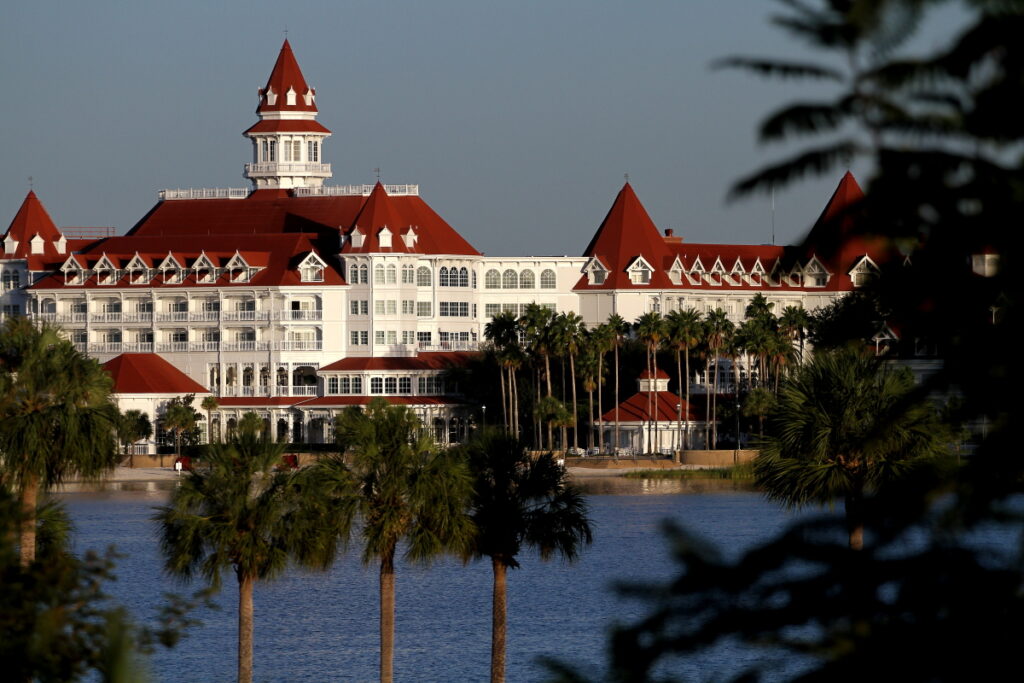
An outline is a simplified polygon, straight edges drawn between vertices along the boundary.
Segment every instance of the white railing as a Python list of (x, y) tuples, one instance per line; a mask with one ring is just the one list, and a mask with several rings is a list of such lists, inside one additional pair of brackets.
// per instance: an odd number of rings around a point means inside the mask
[(91, 322), (107, 323), (120, 322), (122, 321), (122, 312), (107, 312), (105, 313), (93, 313), (90, 317)]
[(156, 352), (187, 352), (189, 349), (189, 342), (164, 342), (156, 344)]
[[(293, 192), (294, 196), (368, 196), (376, 185), (363, 184), (361, 185), (348, 185), (295, 188)], [(385, 192), (391, 196), (419, 196), (419, 184), (395, 184), (393, 185), (384, 185)]]
[(47, 322), (57, 322), (58, 318), (58, 314), (54, 312), (38, 312), (36, 313), (29, 313), (29, 316), (37, 320)]
[(318, 351), (322, 350), (322, 341), (316, 340), (288, 340), (275, 343), (275, 349), (285, 351)]
[(289, 321), (287, 320), (309, 321), (318, 321), (322, 320), (322, 310), (289, 310), (280, 312), (279, 320)]
[(219, 395), (225, 397), (240, 397), (263, 396), (267, 396), (271, 395), (271, 386), (263, 385), (265, 386), (228, 386), (219, 391)]
[(90, 343), (88, 346), (88, 353), (123, 353), (123, 344), (120, 342), (102, 342), (100, 343)]
[(122, 322), (130, 323), (143, 322), (152, 322), (153, 316), (152, 312), (136, 312), (132, 313), (122, 313)]
[(122, 352), (148, 353), (154, 352), (153, 351), (154, 346), (152, 342), (136, 342), (132, 343), (122, 343)]
[(327, 176), (331, 175), (331, 164), (304, 162), (259, 162), (245, 164), (245, 176), (250, 177), (257, 175), (274, 175), (305, 174)]
[(158, 313), (156, 319), (159, 322), (187, 322), (189, 318), (189, 313), (186, 311), (173, 311), (175, 312)]
[(198, 312), (191, 312), (189, 315), (189, 321), (198, 322), (205, 322), (218, 321), (220, 316), (220, 311), (200, 311)]
[(269, 320), (269, 311), (223, 311), (221, 314), (221, 320), (226, 321), (244, 321)]
[(316, 396), (318, 388), (315, 384), (311, 386), (292, 386), (290, 389), (290, 396)]
[(267, 350), (269, 349), (269, 342), (263, 341), (236, 341), (232, 342), (221, 342), (221, 351), (244, 351)]
[(251, 191), (247, 188), (190, 188), (188, 189), (166, 189), (158, 192), (158, 196), (160, 200), (214, 199), (245, 199)]
[(435, 351), (478, 351), (480, 348), (480, 342), (468, 341), (450, 341), (446, 342), (441, 342), (437, 344), (418, 344), (419, 350), (428, 352)]
[(189, 343), (189, 350), (195, 352), (214, 352), (218, 351), (220, 343), (217, 341), (194, 341)]

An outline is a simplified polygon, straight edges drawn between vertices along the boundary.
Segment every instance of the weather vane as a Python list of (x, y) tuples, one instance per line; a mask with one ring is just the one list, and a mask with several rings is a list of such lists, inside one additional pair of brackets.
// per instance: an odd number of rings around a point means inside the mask
[(629, 182), (629, 173), (627, 172), (628, 173), (624, 173), (624, 178), (627, 183)]
[(33, 188), (33, 178), (30, 174), (30, 176), (28, 176), (29, 187), (31, 191)]

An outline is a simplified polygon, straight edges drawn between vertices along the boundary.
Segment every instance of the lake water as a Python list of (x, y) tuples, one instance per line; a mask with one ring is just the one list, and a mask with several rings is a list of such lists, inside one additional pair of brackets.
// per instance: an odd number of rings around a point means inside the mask
[[(572, 565), (556, 559), (546, 563), (530, 553), (520, 557), (522, 568), (508, 573), (507, 679), (511, 682), (544, 680), (547, 671), (537, 661), (540, 656), (556, 657), (592, 672), (601, 670), (608, 626), (616, 620), (629, 621), (642, 615), (644, 607), (618, 598), (610, 589), (616, 581), (662, 581), (676, 572), (659, 531), (661, 520), (671, 519), (697, 531), (730, 553), (737, 553), (779, 531), (794, 515), (764, 500), (759, 494), (732, 489), (726, 481), (696, 487), (691, 483), (601, 479), (587, 483), (595, 540)], [(293, 570), (274, 582), (258, 584), (255, 591), (255, 681), (376, 681), (378, 661), (378, 592), (376, 567), (364, 567), (355, 548), (326, 573)], [(486, 681), (489, 675), (491, 564), (464, 564), (448, 557), (427, 567), (402, 564), (397, 569), (395, 680), (400, 681)], [(108, 591), (141, 622), (152, 617), (165, 592), (189, 593), (201, 585), (183, 585), (163, 576), (151, 514), (167, 500), (168, 491), (136, 485), (137, 490), (61, 494), (76, 527), (76, 549), (103, 549), (112, 544), (126, 556), (118, 561), (117, 580)], [(229, 571), (216, 601), (222, 609), (197, 611), (201, 621), (175, 649), (158, 651), (148, 662), (153, 681), (229, 681), (235, 679), (237, 584)]]

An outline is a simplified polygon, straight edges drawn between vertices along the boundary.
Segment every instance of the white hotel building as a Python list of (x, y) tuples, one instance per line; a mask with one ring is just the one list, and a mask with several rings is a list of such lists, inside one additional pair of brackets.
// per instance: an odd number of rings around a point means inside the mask
[[(479, 347), (487, 320), (500, 310), (519, 312), (530, 302), (579, 314), (591, 326), (616, 313), (630, 321), (649, 310), (722, 308), (737, 322), (754, 293), (762, 292), (780, 309), (791, 304), (812, 309), (836, 299), (870, 275), (887, 249), (859, 240), (836, 240), (849, 227), (841, 209), (861, 196), (855, 180), (847, 173), (812, 231), (808, 247), (689, 244), (669, 232), (660, 233), (627, 183), (580, 257), (484, 257), (424, 202), (416, 185), (330, 185), (325, 143), (331, 132), (317, 121), (316, 91), (308, 86), (286, 40), (265, 87), (260, 90), (257, 122), (243, 133), (252, 141), (252, 160), (244, 166), (250, 189), (164, 190), (155, 206), (125, 236), (56, 227), (34, 192), (29, 193), (4, 235), (0, 251), (3, 315), (22, 314), (60, 325), (79, 348), (104, 363), (129, 353), (133, 372), (115, 377), (122, 404), (146, 407), (155, 419), (174, 388), (198, 385), (219, 398), (216, 421), (223, 425), (251, 410), (269, 419), (273, 435), (314, 442), (327, 439), (333, 414), (378, 396), (414, 408), (444, 441), (459, 439), (476, 412), (443, 384), (442, 374)], [(172, 378), (156, 356), (168, 361), (182, 376)]]

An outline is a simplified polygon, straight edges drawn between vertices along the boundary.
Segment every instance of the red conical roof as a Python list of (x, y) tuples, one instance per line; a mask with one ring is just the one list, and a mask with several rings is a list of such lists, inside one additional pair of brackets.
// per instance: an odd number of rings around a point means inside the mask
[(14, 251), (0, 254), (0, 257), (13, 258), (26, 258), (31, 252), (31, 246), (30, 242), (37, 234), (44, 242), (44, 254), (51, 256), (57, 253), (55, 243), (62, 238), (62, 234), (50, 217), (42, 203), (32, 190), (27, 195), (4, 236), (4, 240), (9, 236), (19, 243)]
[[(317, 112), (314, 95), (316, 90), (309, 89), (287, 39), (283, 44), (277, 60), (265, 87), (259, 90), (260, 103), (257, 109), (258, 113), (274, 111), (282, 112), (295, 111)], [(288, 104), (287, 94), (290, 90), (295, 91), (295, 102), (292, 106)], [(307, 92), (310, 95), (308, 105), (306, 99)]]
[(103, 364), (103, 368), (110, 374), (114, 382), (114, 394), (194, 394), (209, 393), (207, 389), (158, 355), (150, 353), (126, 353), (118, 356)]
[[(665, 272), (671, 266), (672, 254), (658, 230), (628, 182), (620, 191), (599, 229), (584, 252), (585, 256), (597, 257), (610, 272), (603, 285), (592, 286), (605, 289), (646, 287), (655, 288), (672, 286)], [(649, 285), (632, 284), (625, 270), (638, 256), (642, 256), (653, 268), (654, 272)], [(580, 283), (586, 285), (585, 279)]]
[(852, 173), (847, 171), (804, 241), (804, 252), (806, 256), (816, 256), (830, 268), (844, 275), (865, 255), (869, 256), (878, 264), (890, 256), (891, 246), (887, 240), (869, 233), (866, 228), (864, 211), (860, 205), (865, 195)]
[(401, 219), (395, 209), (382, 183), (378, 181), (358, 213), (354, 222), (353, 230), (358, 229), (365, 238), (361, 247), (351, 246), (351, 240), (347, 241), (345, 246), (355, 251), (368, 252), (380, 251), (381, 247), (379, 243), (378, 234), (382, 228), (387, 227), (392, 234), (392, 238), (390, 250), (399, 252), (416, 251), (415, 249), (407, 249), (401, 235), (409, 226), (403, 225)]

